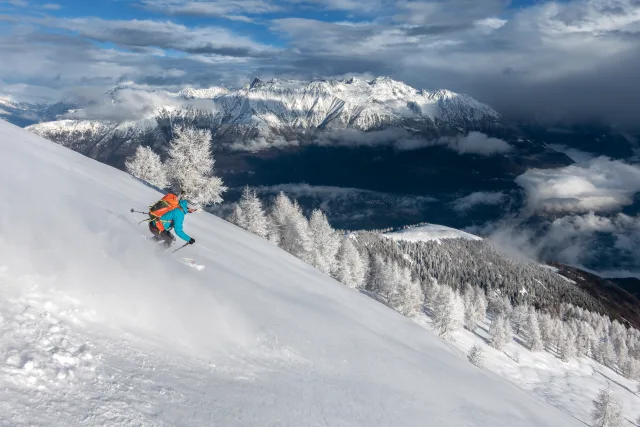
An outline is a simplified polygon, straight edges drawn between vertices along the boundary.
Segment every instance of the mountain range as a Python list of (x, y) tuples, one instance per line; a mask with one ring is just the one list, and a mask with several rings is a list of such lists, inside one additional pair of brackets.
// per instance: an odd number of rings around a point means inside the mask
[[(515, 179), (531, 169), (563, 168), (576, 163), (575, 153), (633, 160), (640, 153), (637, 137), (599, 123), (553, 123), (537, 118), (516, 122), (472, 97), (447, 90), (422, 90), (383, 76), (370, 80), (355, 79), (302, 81), (273, 79), (268, 81), (257, 79), (241, 87), (186, 88), (172, 92), (123, 84), (109, 90), (101, 98), (80, 105), (67, 102), (49, 105), (4, 102), (2, 117), (44, 137), (107, 164), (123, 169), (125, 160), (139, 145), (150, 146), (164, 159), (175, 128), (182, 125), (211, 130), (216, 172), (230, 189), (225, 195), (225, 204), (211, 209), (226, 216), (246, 184), (256, 188), (262, 197), (270, 197), (283, 190), (297, 199), (305, 210), (322, 206), (334, 226), (347, 229), (377, 229), (426, 222), (479, 231), (486, 225), (517, 216), (526, 206), (526, 194)], [(534, 230), (549, 222), (547, 217), (529, 217), (524, 225)], [(618, 256), (604, 257), (607, 269), (612, 269)], [(595, 270), (601, 265), (589, 264)]]
[[(432, 92), (416, 89), (388, 78), (378, 78), (370, 81), (356, 79), (303, 81), (273, 80), (266, 82), (255, 79), (251, 84), (235, 90), (222, 87), (203, 89), (188, 88), (176, 93), (143, 90), (121, 86), (107, 92), (105, 98), (82, 109), (71, 110), (59, 116), (59, 120), (36, 124), (29, 127), (30, 131), (104, 161), (117, 164), (120, 158), (129, 155), (138, 144), (161, 146), (170, 140), (172, 127), (178, 125), (192, 125), (211, 129), (215, 143), (238, 150), (255, 151), (276, 146), (293, 146), (315, 142), (319, 144), (356, 137), (353, 132), (387, 132), (376, 136), (382, 143), (419, 136), (431, 139), (476, 131), (501, 130), (500, 115), (488, 106), (470, 97), (443, 90)], [(346, 131), (353, 134), (342, 135)]]

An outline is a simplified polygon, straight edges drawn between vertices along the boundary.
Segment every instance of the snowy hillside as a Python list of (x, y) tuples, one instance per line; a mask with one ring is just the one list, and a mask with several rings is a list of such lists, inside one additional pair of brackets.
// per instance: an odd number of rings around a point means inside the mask
[[(257, 79), (251, 84), (235, 90), (219, 87), (204, 89), (187, 88), (177, 93), (148, 91), (138, 88), (117, 87), (107, 93), (103, 105), (92, 105), (83, 110), (76, 110), (68, 114), (65, 120), (30, 126), (29, 131), (64, 145), (69, 145), (69, 138), (82, 142), (74, 149), (101, 160), (128, 146), (144, 143), (162, 144), (170, 135), (170, 127), (182, 123), (211, 129), (215, 140), (237, 149), (252, 150), (273, 146), (294, 145), (319, 139), (315, 132), (330, 131), (331, 139), (321, 138), (328, 145), (332, 139), (342, 140), (341, 133), (346, 130), (367, 132), (388, 130), (396, 137), (386, 136), (388, 144), (413, 134), (423, 134), (430, 137), (490, 129), (499, 121), (500, 115), (488, 106), (468, 96), (442, 90), (432, 92), (416, 89), (388, 78), (378, 78), (371, 81), (354, 79), (302, 81), (274, 80), (263, 82)], [(118, 126), (133, 137), (126, 138), (94, 127), (79, 140), (75, 136), (75, 127), (86, 127), (84, 121), (112, 122), (118, 116), (117, 123), (105, 123), (105, 126)], [(105, 146), (107, 151), (102, 157), (91, 151), (97, 144)]]
[(384, 234), (386, 236), (397, 240), (401, 240), (413, 242), (424, 241), (435, 241), (439, 242), (445, 239), (451, 239), (460, 238), (470, 240), (482, 240), (481, 238), (472, 234), (456, 229), (440, 225), (432, 224), (428, 224), (419, 226), (407, 228), (399, 231), (391, 232)]
[(472, 366), (432, 334), (388, 308), (337, 283), (270, 244), (211, 215), (194, 215), (186, 220), (186, 229), (198, 242), (181, 253), (207, 266), (201, 272), (178, 262), (175, 256), (157, 253), (128, 209), (144, 207), (160, 195), (127, 175), (5, 123), (0, 123), (0, 149), (5, 160), (0, 183), (0, 194), (7, 202), (0, 217), (0, 370), (0, 420), (10, 426), (141, 425), (298, 426), (302, 425), (567, 426), (582, 424), (492, 374)]

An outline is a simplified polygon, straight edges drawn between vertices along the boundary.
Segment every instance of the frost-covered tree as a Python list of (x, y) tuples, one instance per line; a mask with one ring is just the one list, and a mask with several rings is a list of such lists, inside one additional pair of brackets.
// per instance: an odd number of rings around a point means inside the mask
[(561, 331), (560, 335), (560, 339), (558, 351), (559, 351), (559, 355), (562, 361), (567, 362), (576, 355), (576, 351), (575, 336), (573, 332), (570, 327), (566, 324), (564, 324)]
[(407, 281), (404, 289), (401, 313), (409, 317), (413, 317), (423, 312), (424, 302), (424, 294), (419, 282), (412, 280)]
[(622, 415), (622, 409), (621, 405), (613, 395), (611, 388), (604, 388), (599, 391), (598, 397), (593, 402), (594, 407), (592, 413), (593, 427), (623, 427), (624, 419)]
[(510, 342), (512, 338), (512, 335), (510, 323), (508, 317), (500, 315), (492, 321), (490, 329), (490, 342), (493, 347), (499, 350), (502, 350), (506, 344)]
[(313, 251), (314, 255), (313, 264), (316, 268), (325, 273), (329, 274), (336, 267), (336, 257), (341, 244), (340, 237), (338, 233), (333, 229), (329, 223), (325, 214), (321, 211), (317, 209), (312, 212), (309, 224), (311, 233), (313, 238)]
[(341, 245), (338, 252), (337, 259), (338, 259), (337, 268), (334, 274), (336, 279), (351, 288), (359, 288), (363, 286), (366, 274), (366, 265), (362, 257), (353, 243), (351, 238), (347, 236), (341, 240)]
[(527, 333), (527, 341), (529, 349), (533, 352), (540, 352), (545, 348), (543, 343), (538, 320), (538, 314), (535, 310), (533, 306), (529, 308), (527, 323), (526, 327)]
[(247, 227), (246, 219), (243, 211), (239, 204), (235, 204), (234, 209), (231, 214), (228, 218), (228, 221), (242, 228), (246, 229)]
[(128, 173), (151, 184), (152, 185), (161, 189), (168, 187), (170, 183), (165, 166), (163, 165), (159, 155), (149, 147), (138, 146), (134, 155), (126, 159), (125, 164)]
[(313, 259), (313, 237), (307, 220), (304, 216), (297, 202), (292, 202), (282, 191), (276, 198), (272, 207), (270, 217), (274, 227), (274, 233), (277, 233), (277, 242), (281, 248), (302, 260), (311, 264)]
[(471, 348), (467, 354), (467, 357), (470, 362), (474, 365), (480, 368), (483, 366), (483, 352), (482, 348), (478, 345), (474, 344)]
[(394, 263), (394, 273), (396, 276), (397, 283), (389, 301), (390, 305), (395, 309), (406, 316), (411, 317), (418, 315), (422, 311), (424, 304), (424, 294), (419, 283), (412, 279), (410, 270)]
[(486, 313), (486, 305), (487, 303), (483, 293), (472, 288), (465, 293), (464, 301), (465, 309), (465, 327), (471, 331), (474, 331), (477, 326), (477, 323), (481, 322), (484, 318)]
[(592, 351), (592, 344), (595, 339), (595, 332), (591, 326), (585, 321), (580, 321), (578, 324), (578, 334), (576, 338), (576, 346), (577, 354), (581, 356), (587, 356), (591, 355)]
[(613, 369), (617, 361), (617, 357), (613, 344), (608, 336), (602, 336), (599, 341), (596, 351), (595, 358), (598, 362), (607, 366)]
[(555, 323), (554, 319), (547, 313), (541, 313), (539, 316), (539, 322), (541, 335), (543, 343), (546, 349), (550, 349), (556, 343), (555, 336)]
[(259, 236), (265, 238), (268, 236), (269, 227), (268, 220), (263, 208), (262, 204), (255, 191), (247, 186), (244, 190), (238, 205), (243, 215), (243, 221), (244, 225), (238, 225)]
[(452, 341), (454, 333), (463, 327), (464, 321), (464, 304), (461, 296), (457, 293), (447, 286), (441, 286), (439, 290), (432, 309), (433, 313), (433, 327), (437, 330), (440, 337)]
[(529, 313), (527, 305), (516, 305), (511, 312), (510, 318), (513, 329), (516, 335), (520, 335), (521, 331), (526, 325), (528, 318)]
[(220, 178), (213, 175), (214, 160), (211, 151), (211, 130), (196, 129), (188, 127), (174, 129), (174, 138), (171, 143), (168, 154), (167, 168), (171, 180), (179, 186), (185, 198), (198, 205), (208, 205), (222, 202), (222, 195), (227, 189)]

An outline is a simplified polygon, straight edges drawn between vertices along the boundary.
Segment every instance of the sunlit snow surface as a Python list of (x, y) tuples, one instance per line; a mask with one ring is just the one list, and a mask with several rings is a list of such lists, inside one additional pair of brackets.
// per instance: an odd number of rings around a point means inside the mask
[(440, 225), (432, 224), (425, 224), (427, 225), (418, 226), (395, 232), (387, 233), (384, 235), (394, 239), (413, 242), (424, 241), (435, 241), (440, 242), (445, 239), (450, 239), (461, 238), (469, 240), (482, 240), (481, 238), (472, 234), (456, 229)]
[(184, 227), (199, 242), (181, 254), (207, 266), (200, 272), (160, 252), (145, 238), (145, 227), (128, 211), (133, 207), (142, 209), (159, 198), (159, 194), (125, 174), (0, 121), (0, 149), (3, 161), (0, 177), (0, 195), (4, 201), (0, 221), (0, 426), (160, 425), (177, 426), (569, 426), (582, 424), (494, 374), (476, 368), (421, 326), (356, 291), (350, 290), (260, 239), (208, 214), (191, 215)]

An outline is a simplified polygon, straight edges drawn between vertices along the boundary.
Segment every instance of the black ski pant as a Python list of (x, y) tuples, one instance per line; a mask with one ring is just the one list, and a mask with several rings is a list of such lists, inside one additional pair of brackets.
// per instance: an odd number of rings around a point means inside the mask
[(168, 248), (174, 243), (176, 239), (174, 235), (170, 231), (165, 230), (161, 232), (155, 225), (153, 221), (149, 223), (149, 228), (150, 232), (155, 236), (152, 238), (156, 241), (163, 241), (165, 246)]

